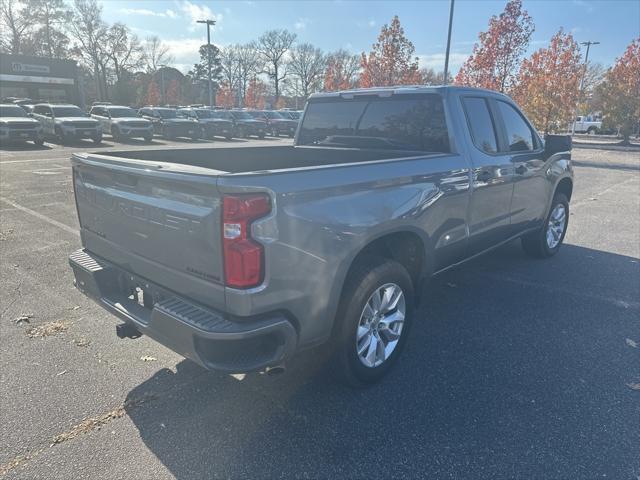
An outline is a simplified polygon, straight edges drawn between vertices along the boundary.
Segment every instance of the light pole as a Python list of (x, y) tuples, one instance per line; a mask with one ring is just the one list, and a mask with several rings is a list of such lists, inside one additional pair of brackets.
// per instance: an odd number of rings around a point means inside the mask
[(161, 75), (161, 105), (165, 105), (165, 91), (164, 72), (164, 68), (167, 66), (163, 64), (162, 65), (158, 65)]
[(208, 19), (206, 20), (198, 20), (197, 23), (202, 23), (207, 25), (207, 43), (208, 47), (207, 52), (208, 74), (208, 90), (209, 106), (213, 108), (213, 100), (211, 70), (211, 50), (210, 31), (210, 27), (217, 23), (213, 20)]
[(452, 28), (452, 24), (454, 8), (454, 0), (450, 0), (450, 10), (448, 30), (448, 36), (446, 49), (445, 60), (444, 75), (443, 84), (447, 86), (448, 80), (448, 68), (449, 62), (450, 48)]
[[(585, 41), (587, 42), (581, 42), (580, 44), (587, 47), (585, 58), (584, 67), (582, 76), (579, 87), (579, 93), (578, 104), (581, 102), (583, 93), (584, 83), (588, 66), (588, 60), (590, 48), (591, 45), (597, 45), (601, 42)], [(575, 113), (572, 120), (572, 124), (571, 133), (573, 137), (575, 131), (576, 115)], [(577, 114), (577, 106), (576, 108), (576, 112)]]

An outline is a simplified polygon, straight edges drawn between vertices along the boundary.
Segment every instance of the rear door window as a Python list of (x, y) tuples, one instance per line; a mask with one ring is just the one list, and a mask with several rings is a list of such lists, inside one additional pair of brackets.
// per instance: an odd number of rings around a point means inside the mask
[(502, 101), (497, 101), (498, 108), (502, 117), (507, 137), (508, 149), (511, 152), (524, 152), (534, 150), (535, 146), (534, 136), (532, 131), (520, 113), (511, 105)]
[(497, 153), (497, 140), (495, 128), (493, 120), (489, 110), (488, 104), (485, 98), (477, 97), (464, 97), (463, 102), (464, 108), (473, 141), (477, 148), (489, 154)]

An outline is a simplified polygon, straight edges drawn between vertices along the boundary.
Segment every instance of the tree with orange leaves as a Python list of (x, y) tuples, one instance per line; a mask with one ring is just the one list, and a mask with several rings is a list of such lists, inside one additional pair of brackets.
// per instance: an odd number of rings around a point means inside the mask
[(263, 110), (265, 107), (265, 96), (267, 91), (267, 87), (265, 83), (259, 79), (254, 77), (254, 78), (250, 80), (247, 89), (245, 97), (245, 106), (252, 109)]
[(510, 0), (506, 5), (504, 11), (498, 16), (491, 16), (488, 31), (479, 33), (479, 42), (474, 45), (472, 54), (465, 62), (456, 76), (455, 83), (461, 85), (484, 88), (508, 93), (513, 86), (522, 58), (528, 47), (530, 38), (534, 30), (533, 22), (527, 11), (522, 10), (522, 0)]
[(169, 105), (180, 105), (182, 102), (182, 97), (178, 80), (172, 80), (169, 85), (167, 89), (165, 102)]
[(360, 68), (360, 60), (357, 55), (353, 55), (344, 49), (340, 49), (335, 52), (331, 53), (327, 56), (327, 64), (324, 77), (323, 88), (326, 91), (330, 91), (343, 90), (358, 87), (358, 82), (357, 75)]
[(419, 84), (421, 79), (419, 72), (418, 58), (414, 57), (415, 49), (411, 41), (406, 38), (398, 16), (394, 16), (390, 26), (385, 24), (382, 28), (377, 42), (372, 45), (372, 49), (368, 55), (362, 52), (361, 59), (362, 72), (360, 79), (360, 87), (366, 87)]
[(152, 106), (159, 105), (161, 101), (161, 96), (159, 88), (157, 83), (152, 79), (148, 86), (146, 95), (144, 101), (145, 105), (150, 105)]
[(216, 93), (215, 101), (216, 105), (221, 107), (230, 108), (234, 106), (235, 100), (235, 95), (233, 90), (227, 83), (223, 82), (219, 87)]
[(623, 136), (623, 144), (628, 144), (630, 136), (639, 125), (640, 119), (640, 36), (631, 42), (621, 57), (617, 59), (615, 65), (607, 71), (604, 81), (598, 86), (596, 95), (599, 99), (599, 106), (603, 112), (603, 120), (605, 125), (618, 129)]
[(512, 92), (514, 98), (537, 128), (546, 132), (555, 125), (564, 126), (569, 122), (575, 110), (579, 95), (579, 85), (582, 68), (579, 46), (570, 34), (564, 33), (561, 28), (551, 39), (549, 46), (534, 52), (530, 58), (523, 61), (518, 74), (517, 83)]

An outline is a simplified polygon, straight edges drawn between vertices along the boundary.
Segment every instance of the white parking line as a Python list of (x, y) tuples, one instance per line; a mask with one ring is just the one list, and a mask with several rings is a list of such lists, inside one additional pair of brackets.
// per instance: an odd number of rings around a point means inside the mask
[(46, 216), (40, 213), (18, 204), (10, 200), (0, 196), (0, 201), (1, 201), (23, 212), (31, 215), (44, 221), (65, 231), (74, 235), (79, 236), (79, 231), (71, 227)]

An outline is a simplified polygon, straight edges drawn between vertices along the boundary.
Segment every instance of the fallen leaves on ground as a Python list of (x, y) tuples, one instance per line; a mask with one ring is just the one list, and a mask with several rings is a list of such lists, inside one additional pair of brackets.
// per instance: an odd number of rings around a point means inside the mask
[(26, 315), (21, 315), (15, 319), (14, 318), (14, 322), (16, 325), (20, 325), (23, 323), (30, 323), (30, 319), (34, 317), (34, 315), (32, 314), (24, 314)]
[(140, 358), (140, 359), (145, 362), (150, 362), (155, 361), (158, 359), (152, 356), (145, 355)]
[(640, 391), (640, 382), (638, 383), (627, 383), (626, 385), (633, 390)]
[(150, 395), (137, 399), (128, 400), (115, 409), (111, 411), (96, 417), (91, 417), (84, 420), (67, 431), (55, 436), (52, 441), (52, 446), (74, 438), (82, 434), (88, 433), (93, 430), (97, 430), (108, 423), (112, 420), (119, 418), (125, 415), (128, 410), (135, 408), (151, 400), (155, 399), (155, 396)]
[(26, 331), (26, 335), (31, 338), (45, 337), (57, 335), (66, 331), (69, 325), (67, 321), (51, 321), (38, 326), (31, 327)]
[(91, 344), (91, 340), (88, 339), (84, 337), (79, 337), (81, 338), (74, 338), (73, 341), (74, 344), (79, 347), (87, 347)]
[(632, 347), (633, 348), (638, 348), (638, 344), (634, 340), (627, 338), (626, 337), (626, 341), (625, 339), (627, 345)]

